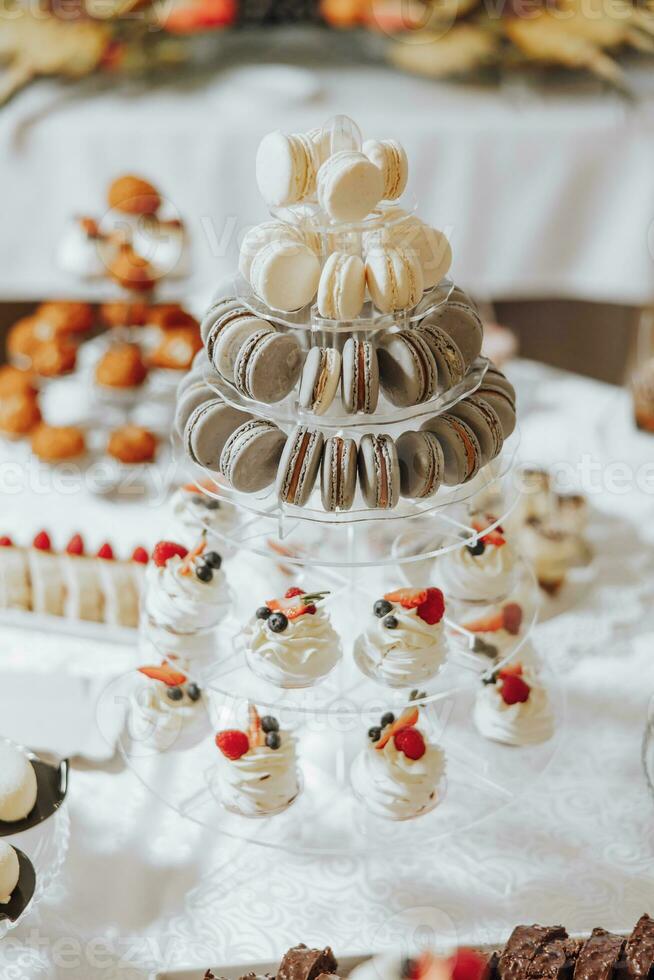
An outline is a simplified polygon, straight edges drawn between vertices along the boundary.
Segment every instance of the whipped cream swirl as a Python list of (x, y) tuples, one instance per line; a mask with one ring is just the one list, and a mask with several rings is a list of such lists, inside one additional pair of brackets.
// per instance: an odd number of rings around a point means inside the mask
[(375, 618), (374, 623), (357, 639), (354, 658), (364, 660), (378, 679), (391, 686), (406, 686), (427, 681), (438, 673), (447, 656), (447, 644), (442, 621), (432, 626), (419, 617), (416, 609), (405, 609), (399, 605), (395, 605), (391, 614), (397, 621), (397, 627), (393, 629), (384, 626), (384, 618)]
[(246, 639), (252, 668), (260, 675), (278, 686), (290, 688), (308, 686), (327, 675), (341, 658), (341, 643), (324, 608), (318, 605), (314, 614), (307, 613), (290, 620), (284, 632), (276, 633), (271, 630), (267, 620), (253, 619), (246, 629)]
[(219, 753), (219, 775), (223, 805), (228, 809), (246, 816), (259, 816), (279, 812), (291, 803), (299, 793), (295, 738), (287, 731), (280, 731), (281, 744), (278, 749), (272, 749), (264, 745), (252, 748), (237, 760), (231, 760)]
[(469, 548), (464, 546), (446, 555), (442, 563), (442, 582), (445, 593), (449, 597), (461, 599), (484, 600), (488, 601), (506, 596), (512, 588), (515, 578), (516, 556), (509, 544), (498, 546), (488, 544), (480, 555), (473, 554)]
[(213, 569), (213, 576), (207, 583), (197, 577), (192, 567), (189, 574), (181, 574), (185, 562), (176, 554), (168, 560), (164, 566), (157, 566), (153, 561), (147, 566), (145, 608), (150, 620), (156, 625), (178, 634), (189, 634), (213, 628), (227, 615), (230, 597), (224, 573), (221, 569)]
[(445, 772), (445, 755), (439, 746), (427, 742), (425, 754), (419, 760), (412, 760), (396, 747), (392, 737), (382, 749), (377, 749), (374, 743), (369, 743), (355, 759), (351, 773), (351, 782), (356, 793), (374, 815), (394, 820), (402, 820), (414, 817), (434, 807), (439, 800), (440, 784)]
[(528, 701), (510, 705), (505, 702), (501, 694), (501, 682), (497, 684), (485, 684), (478, 692), (474, 708), (474, 722), (480, 734), (491, 740), (510, 745), (520, 746), (536, 744), (546, 741), (553, 735), (554, 721), (550, 703), (546, 690), (538, 684), (532, 672), (526, 671), (523, 678), (531, 686)]

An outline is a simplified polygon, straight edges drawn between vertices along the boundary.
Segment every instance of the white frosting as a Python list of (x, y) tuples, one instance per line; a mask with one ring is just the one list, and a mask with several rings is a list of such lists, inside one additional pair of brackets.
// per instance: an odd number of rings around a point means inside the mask
[[(197, 541), (203, 529), (211, 531), (228, 531), (234, 528), (238, 520), (235, 508), (221, 501), (216, 501), (204, 496), (200, 490), (192, 491), (180, 487), (173, 495), (171, 499), (172, 515), (176, 525), (171, 533), (172, 538), (187, 547), (192, 547)], [(218, 508), (211, 508), (207, 506), (210, 502), (219, 504)]]
[(364, 657), (378, 678), (391, 686), (406, 686), (421, 683), (435, 676), (445, 661), (447, 654), (447, 644), (442, 621), (434, 625), (430, 625), (418, 616), (416, 609), (404, 609), (400, 604), (395, 604), (391, 613), (398, 621), (396, 629), (390, 629), (383, 625), (384, 619), (375, 617), (374, 623), (357, 639), (355, 657)]
[(138, 673), (134, 690), (130, 698), (129, 733), (133, 741), (160, 751), (172, 748), (183, 733), (186, 741), (191, 733), (191, 729), (199, 735), (206, 726), (206, 709), (202, 697), (194, 702), (189, 698), (183, 685), (184, 696), (180, 701), (174, 701), (167, 696), (168, 687), (163, 683)]
[(14, 547), (0, 547), (0, 608), (29, 610), (31, 598), (29, 582), (27, 557), (24, 550)]
[(476, 698), (473, 717), (476, 726), (481, 735), (491, 740), (515, 746), (534, 744), (546, 741), (552, 736), (554, 723), (551, 708), (546, 690), (538, 684), (532, 672), (524, 671), (524, 679), (531, 689), (527, 702), (509, 705), (503, 700), (500, 689), (501, 681), (497, 684), (486, 684), (479, 690)]
[(498, 547), (488, 543), (482, 554), (475, 555), (465, 546), (447, 554), (441, 564), (441, 579), (445, 593), (453, 598), (489, 601), (502, 598), (509, 593), (514, 582), (516, 558), (513, 549), (507, 544)]
[(247, 816), (256, 816), (279, 811), (288, 805), (299, 793), (295, 738), (286, 730), (279, 733), (281, 740), (280, 748), (274, 750), (264, 745), (251, 749), (237, 760), (230, 760), (218, 750), (219, 776), (223, 806)]
[(254, 669), (262, 676), (281, 687), (300, 687), (307, 686), (327, 675), (337, 663), (342, 653), (340, 640), (334, 629), (324, 608), (318, 605), (315, 614), (305, 614), (289, 621), (286, 629), (281, 634), (271, 631), (267, 620), (253, 619), (246, 630), (246, 638)]
[(64, 614), (67, 618), (95, 622), (102, 622), (104, 613), (103, 607), (104, 603), (97, 566), (98, 561), (87, 557), (70, 555), (61, 555), (65, 587)]
[(569, 568), (575, 563), (577, 552), (576, 538), (555, 525), (540, 522), (526, 524), (520, 534), (520, 545), (524, 555), (533, 565), (537, 578), (542, 582), (553, 583), (562, 582)]
[(139, 595), (133, 570), (133, 563), (104, 559), (97, 559), (96, 565), (104, 602), (104, 621), (109, 625), (135, 628), (139, 622)]
[(182, 574), (183, 560), (176, 554), (161, 567), (152, 562), (147, 566), (145, 606), (148, 617), (156, 624), (176, 633), (192, 633), (213, 628), (224, 618), (228, 611), (230, 597), (223, 569), (214, 569), (211, 581), (203, 582), (197, 577), (192, 567), (189, 574)]
[(6, 841), (0, 839), (0, 905), (7, 904), (10, 900), (13, 892), (18, 884), (20, 871), (18, 859), (16, 852)]
[(392, 737), (383, 749), (376, 749), (375, 743), (369, 742), (355, 760), (351, 772), (351, 779), (354, 790), (372, 813), (388, 819), (401, 820), (415, 817), (436, 805), (438, 801), (439, 785), (445, 772), (445, 755), (439, 746), (426, 743), (426, 753), (418, 760), (411, 759), (395, 747)]
[(37, 797), (37, 785), (35, 771), (30, 761), (20, 749), (13, 745), (5, 742), (0, 742), (0, 820), (10, 822), (21, 820), (29, 814), (35, 805)]
[(29, 549), (28, 556), (32, 598), (32, 608), (34, 612), (53, 615), (62, 616), (64, 607), (64, 583), (61, 565), (58, 555), (37, 549)]

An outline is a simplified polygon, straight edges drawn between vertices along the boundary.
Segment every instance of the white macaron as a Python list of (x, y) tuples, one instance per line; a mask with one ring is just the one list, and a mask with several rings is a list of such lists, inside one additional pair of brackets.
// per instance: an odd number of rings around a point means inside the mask
[(268, 242), (256, 255), (250, 267), (250, 284), (262, 301), (273, 309), (289, 312), (301, 309), (314, 299), (320, 278), (320, 263), (314, 251), (305, 244), (287, 240)]
[(361, 152), (344, 150), (337, 153), (327, 159), (319, 169), (317, 177), (317, 191), (319, 204), (329, 216), (336, 221), (360, 221), (371, 212), (382, 198), (384, 187), (383, 177), (379, 169)]
[(369, 292), (374, 304), (380, 312), (387, 313), (415, 306), (423, 294), (423, 277), (421, 265), (415, 253), (399, 246), (379, 246), (368, 253), (366, 260), (366, 280)]
[(314, 193), (318, 160), (317, 149), (312, 139), (306, 134), (287, 135), (278, 130), (265, 136), (259, 146), (256, 159), (256, 177), (259, 190), (267, 204), (271, 206), (284, 206), (296, 203)]
[(341, 320), (349, 320), (358, 316), (363, 306), (365, 294), (365, 265), (359, 256), (341, 252), (334, 252), (328, 258), (323, 268), (318, 288), (318, 308), (321, 316), (328, 319)]
[(408, 162), (406, 153), (400, 143), (391, 139), (386, 140), (368, 140), (362, 145), (363, 152), (380, 171), (384, 181), (383, 200), (397, 200), (405, 190), (408, 178)]

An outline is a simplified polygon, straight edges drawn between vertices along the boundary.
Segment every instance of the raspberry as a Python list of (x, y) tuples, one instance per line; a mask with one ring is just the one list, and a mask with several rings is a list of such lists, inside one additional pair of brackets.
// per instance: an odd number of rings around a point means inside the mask
[(285, 594), (285, 598), (289, 599), (292, 598), (303, 595), (304, 593), (302, 589), (298, 587), (290, 587)]
[(44, 551), (51, 551), (51, 541), (49, 536), (46, 531), (40, 531), (35, 537), (33, 541), (33, 548)]
[(101, 547), (97, 553), (97, 557), (106, 560), (114, 560), (114, 555), (113, 550), (110, 544), (105, 542)]
[(487, 962), (485, 957), (474, 950), (467, 948), (459, 948), (452, 959), (451, 976), (451, 980), (481, 980), (485, 973), (487, 966)]
[(147, 564), (149, 560), (148, 554), (145, 548), (138, 546), (133, 550), (132, 556), (132, 561), (143, 564)]
[(384, 599), (392, 602), (399, 603), (403, 608), (408, 609), (416, 608), (423, 604), (428, 598), (429, 589), (415, 589), (403, 588), (384, 595)]
[(445, 603), (443, 594), (441, 590), (437, 588), (429, 588), (427, 591), (427, 598), (417, 607), (417, 616), (430, 625), (434, 625), (438, 623), (442, 620), (445, 610)]
[(250, 746), (248, 736), (243, 732), (239, 730), (225, 730), (217, 734), (215, 740), (217, 746), (225, 757), (233, 761), (237, 760), (249, 751)]
[(396, 748), (404, 753), (407, 758), (414, 760), (419, 760), (425, 754), (426, 750), (425, 743), (422, 735), (419, 730), (413, 727), (410, 727), (401, 729), (394, 737), (394, 743)]
[(504, 702), (508, 705), (527, 702), (530, 694), (530, 687), (519, 675), (510, 675), (503, 678), (500, 692)]
[(155, 546), (152, 555), (154, 563), (159, 567), (163, 567), (172, 557), (177, 556), (184, 558), (188, 555), (188, 550), (181, 545), (168, 541), (160, 541)]
[(75, 534), (71, 538), (66, 547), (66, 554), (80, 556), (84, 554), (84, 545), (83, 540), (80, 534)]
[(12, 547), (13, 543), (10, 537), (6, 536), (2, 536), (0, 539), (0, 547)]

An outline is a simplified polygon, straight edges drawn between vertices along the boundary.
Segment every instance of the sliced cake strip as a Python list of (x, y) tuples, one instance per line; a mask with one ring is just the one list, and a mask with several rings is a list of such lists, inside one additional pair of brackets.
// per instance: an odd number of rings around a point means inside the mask
[(654, 975), (654, 919), (645, 913), (638, 921), (631, 934), (626, 944), (624, 955), (628, 976), (632, 978), (647, 978)]
[(597, 928), (592, 931), (590, 938), (583, 945), (579, 953), (574, 973), (574, 980), (611, 980), (615, 968), (620, 958), (626, 943), (625, 937), (613, 934), (601, 928)]

